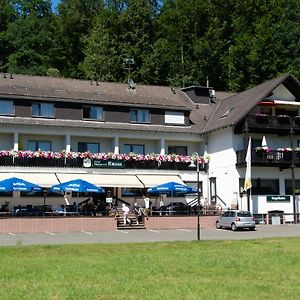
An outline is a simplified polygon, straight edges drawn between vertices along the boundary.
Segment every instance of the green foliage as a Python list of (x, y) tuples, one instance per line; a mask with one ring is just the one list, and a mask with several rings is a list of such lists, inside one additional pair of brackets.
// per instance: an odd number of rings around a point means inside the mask
[(17, 18), (15, 21), (10, 23), (5, 34), (6, 41), (8, 42), (11, 53), (8, 58), (7, 68), (9, 72), (14, 73), (45, 75), (47, 70), (51, 65), (52, 58), (51, 51), (55, 46), (53, 42), (53, 35), (52, 16), (50, 15), (46, 17), (40, 18), (37, 13), (31, 13), (26, 16)]
[(163, 1), (153, 0), (62, 0), (56, 13), (51, 12), (51, 0), (1, 0), (0, 5), (0, 70), (13, 72), (46, 75), (49, 68), (57, 69), (62, 76), (113, 81), (126, 81), (129, 74), (125, 60), (129, 58), (135, 59), (130, 72), (135, 81), (150, 84), (184, 86), (196, 84), (205, 84), (207, 77), (211, 85), (220, 90), (243, 90), (283, 73), (290, 72), (300, 78), (300, 29), (298, 22), (300, 15), (300, 2), (296, 0), (238, 0), (167, 0)]
[(233, 241), (169, 242), (130, 244), (115, 244), (111, 245), (99, 244), (90, 245), (30, 246), (25, 246), (20, 242), (14, 247), (0, 247), (0, 254), (3, 261), (0, 267), (1, 275), (1, 286), (0, 295), (1, 299), (149, 299), (265, 299), (297, 299), (300, 292), (299, 282), (300, 270), (300, 238), (278, 238), (272, 239)]
[(85, 57), (83, 51), (85, 44), (86, 38), (90, 33), (94, 25), (94, 20), (95, 16), (101, 14), (103, 6), (103, 0), (62, 0), (58, 6), (57, 29), (57, 38), (58, 52), (56, 57), (57, 61), (56, 64), (63, 76), (78, 78), (82, 77), (83, 75), (80, 69), (80, 65), (83, 61)]
[(49, 68), (47, 71), (46, 75), (52, 77), (60, 77), (60, 73), (58, 69), (54, 68)]

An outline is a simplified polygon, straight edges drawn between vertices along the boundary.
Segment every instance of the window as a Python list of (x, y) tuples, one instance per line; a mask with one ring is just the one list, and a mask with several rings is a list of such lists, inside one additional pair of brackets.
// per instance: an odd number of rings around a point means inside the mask
[(54, 116), (54, 104), (52, 103), (33, 103), (32, 106), (32, 116), (39, 117), (46, 117), (53, 118)]
[[(285, 180), (285, 194), (288, 195), (292, 195), (292, 180)], [(295, 180), (295, 193), (296, 195), (300, 195), (300, 180)]]
[(14, 115), (14, 106), (13, 101), (9, 100), (0, 100), (0, 115)]
[(131, 197), (135, 196), (142, 197), (144, 193), (142, 189), (136, 188), (122, 188), (122, 196), (127, 197)]
[(184, 125), (185, 123), (184, 112), (172, 111), (166, 111), (165, 114), (165, 124), (173, 124)]
[(100, 144), (98, 143), (90, 143), (82, 142), (78, 142), (78, 151), (80, 152), (84, 152), (99, 153), (100, 151)]
[(234, 106), (230, 108), (219, 118), (222, 119), (228, 117), (231, 112), (237, 107)]
[[(258, 179), (253, 179), (251, 180), (252, 186), (251, 191), (252, 195), (278, 195), (279, 193), (279, 180), (277, 179), (264, 179), (256, 178)], [(240, 187), (243, 187), (244, 185), (244, 179), (240, 179)]]
[(103, 108), (99, 106), (84, 106), (83, 109), (83, 118), (86, 119), (99, 120), (103, 120)]
[[(185, 182), (186, 185), (195, 189), (196, 191), (197, 189), (197, 182)], [(201, 181), (199, 181), (199, 192), (200, 196), (203, 196), (203, 182)]]
[(4, 192), (5, 191), (0, 191), (0, 197), (12, 197), (13, 195), (14, 194), (10, 191)]
[(149, 110), (135, 109), (137, 110), (134, 109), (130, 110), (130, 122), (143, 123), (150, 123), (150, 114)]
[(145, 154), (145, 149), (144, 151), (145, 146), (141, 144), (124, 144), (123, 150), (125, 150), (122, 152), (126, 153), (130, 153), (131, 152), (137, 154)]
[[(251, 148), (254, 149), (257, 147), (261, 147), (262, 145), (262, 139), (257, 139), (253, 138), (251, 142)], [(248, 147), (247, 145), (246, 149)]]
[(171, 154), (183, 155), (186, 156), (187, 154), (187, 146), (168, 146), (168, 153)]
[(49, 141), (45, 141), (29, 140), (28, 143), (28, 150), (33, 151), (39, 151), (37, 150), (46, 151), (51, 151), (51, 142)]

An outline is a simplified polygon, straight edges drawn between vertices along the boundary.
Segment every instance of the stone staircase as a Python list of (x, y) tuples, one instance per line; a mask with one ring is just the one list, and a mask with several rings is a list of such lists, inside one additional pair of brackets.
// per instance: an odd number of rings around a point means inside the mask
[(131, 224), (129, 226), (128, 222), (125, 226), (124, 223), (123, 218), (123, 214), (121, 209), (118, 209), (118, 214), (116, 217), (117, 225), (117, 229), (120, 230), (124, 230), (141, 229), (145, 229), (144, 217), (142, 217), (137, 223), (137, 218), (135, 214), (133, 212), (129, 212), (128, 217), (130, 220)]

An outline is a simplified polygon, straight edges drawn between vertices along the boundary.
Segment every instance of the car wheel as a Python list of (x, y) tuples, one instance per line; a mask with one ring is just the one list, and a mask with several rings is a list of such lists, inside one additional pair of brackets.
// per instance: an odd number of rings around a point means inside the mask
[(232, 223), (231, 226), (232, 231), (237, 231), (237, 227), (235, 223)]
[(216, 227), (217, 229), (221, 229), (221, 227), (219, 223), (219, 221), (216, 222)]

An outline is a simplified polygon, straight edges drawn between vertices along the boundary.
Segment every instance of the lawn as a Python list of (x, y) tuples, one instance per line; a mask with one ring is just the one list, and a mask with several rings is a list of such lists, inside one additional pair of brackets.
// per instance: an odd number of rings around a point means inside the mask
[(135, 244), (120, 244), (106, 245), (102, 244), (86, 245), (31, 246), (0, 247), (1, 263), (1, 280), (0, 299), (130, 299), (265, 299), (298, 299), (300, 294), (300, 238), (278, 238), (241, 241), (214, 241), (170, 242)]

